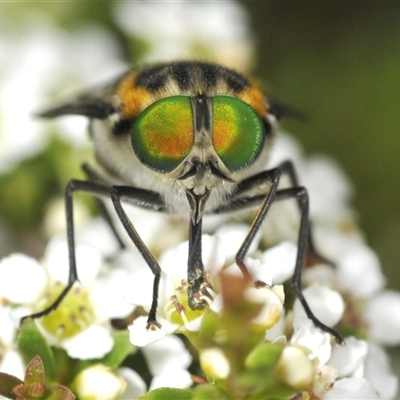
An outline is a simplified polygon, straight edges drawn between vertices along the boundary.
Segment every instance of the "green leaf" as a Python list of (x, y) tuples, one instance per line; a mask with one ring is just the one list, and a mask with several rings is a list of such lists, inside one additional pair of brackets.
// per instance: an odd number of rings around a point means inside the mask
[(204, 385), (200, 385), (194, 389), (194, 394), (192, 398), (192, 400), (230, 400), (233, 398), (227, 394), (225, 391), (216, 386), (208, 384), (202, 384)]
[(162, 388), (160, 388), (151, 391), (144, 395), (140, 400), (188, 400), (192, 399), (193, 391), (190, 389), (163, 388)]
[(51, 347), (54, 358), (54, 362), (57, 367), (56, 372), (56, 382), (61, 383), (68, 386), (73, 379), (74, 375), (74, 370), (76, 366), (79, 361), (74, 359), (70, 358), (65, 350), (61, 348), (55, 347)]
[(268, 368), (275, 367), (279, 360), (282, 352), (284, 348), (284, 345), (279, 343), (273, 343), (263, 342), (254, 348), (248, 355), (245, 361), (245, 366), (249, 369)]
[(26, 369), (25, 378), (25, 385), (33, 384), (34, 383), (43, 386), (45, 382), (45, 374), (43, 362), (39, 356), (35, 356), (29, 363)]
[(17, 378), (17, 377), (10, 375), (6, 373), (0, 372), (0, 395), (10, 399), (16, 399), (16, 395), (12, 392), (14, 387), (24, 383), (24, 382)]
[(123, 331), (119, 331), (113, 332), (112, 336), (114, 340), (114, 346), (112, 350), (107, 354), (105, 356), (102, 360), (103, 365), (107, 366), (114, 370), (119, 367), (128, 355), (132, 353), (135, 348), (130, 342), (129, 337), (129, 333), (128, 329)]
[(129, 342), (129, 331), (126, 330), (122, 331), (118, 331), (111, 333), (114, 340), (114, 345), (111, 351), (105, 355), (102, 359), (98, 359), (84, 360), (78, 363), (75, 371), (75, 375), (87, 368), (93, 365), (101, 363), (103, 365), (108, 367), (113, 370), (117, 369), (125, 359), (136, 348)]
[(55, 385), (47, 388), (45, 394), (43, 398), (45, 400), (74, 400), (77, 398), (76, 397), (69, 389), (64, 386), (59, 385)]
[(276, 368), (285, 345), (281, 343), (275, 343), (263, 342), (254, 348), (246, 357), (245, 364), (246, 369), (237, 378), (237, 383), (245, 387), (251, 388), (249, 399), (255, 400), (268, 399), (284, 399), (289, 397), (293, 392), (293, 388), (289, 389), (282, 384), (278, 378)]
[(27, 365), (34, 357), (39, 356), (44, 364), (45, 376), (45, 382), (51, 382), (55, 380), (55, 365), (52, 351), (46, 340), (37, 327), (34, 321), (30, 318), (25, 320), (22, 324), (17, 338), (19, 350), (24, 361)]

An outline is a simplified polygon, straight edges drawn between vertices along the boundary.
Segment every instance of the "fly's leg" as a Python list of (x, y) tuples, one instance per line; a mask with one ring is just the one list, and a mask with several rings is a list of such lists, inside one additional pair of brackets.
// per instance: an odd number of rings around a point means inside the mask
[(201, 195), (195, 194), (193, 190), (187, 190), (186, 195), (190, 209), (190, 221), (189, 240), (188, 263), (187, 271), (188, 281), (188, 302), (191, 309), (195, 310), (204, 309), (207, 305), (207, 301), (204, 297), (209, 297), (207, 290), (209, 288), (209, 284), (205, 275), (204, 267), (202, 259), (202, 217), (204, 212), (204, 208), (211, 192), (207, 191)]
[(48, 315), (49, 313), (57, 308), (66, 296), (73, 286), (75, 282), (79, 281), (76, 263), (73, 212), (73, 195), (75, 191), (81, 191), (97, 195), (109, 195), (110, 188), (104, 185), (96, 184), (91, 182), (75, 180), (71, 180), (66, 187), (65, 194), (66, 215), (67, 227), (68, 255), (69, 253), (69, 272), (67, 285), (53, 303), (42, 311), (26, 316), (21, 319), (21, 323), (25, 319), (30, 317), (33, 318), (39, 318)]
[(301, 284), (301, 276), (304, 265), (307, 246), (309, 246), (309, 235), (310, 231), (309, 216), (309, 199), (307, 190), (303, 187), (296, 187), (277, 191), (276, 200), (282, 200), (290, 198), (296, 198), (298, 201), (301, 213), (300, 226), (298, 237), (298, 247), (294, 274), (292, 280), (292, 287), (294, 290), (306, 313), (307, 317), (313, 322), (315, 326), (329, 333), (335, 338), (336, 342), (340, 344), (344, 343), (344, 339), (338, 332), (322, 323), (313, 313), (308, 304), (303, 294)]
[(136, 192), (138, 189), (122, 186), (116, 186), (112, 188), (111, 197), (114, 207), (121, 222), (130, 238), (137, 248), (150, 268), (154, 276), (152, 302), (147, 323), (147, 329), (151, 329), (153, 330), (162, 326), (156, 321), (156, 316), (158, 304), (158, 298), (161, 269), (158, 263), (138, 234), (123, 208), (121, 202), (121, 197), (131, 198), (135, 197)]
[[(109, 212), (102, 198), (97, 197), (96, 199), (101, 216), (102, 216), (111, 230), (118, 244), (120, 250), (127, 248), (119, 233)], [(82, 165), (82, 168), (88, 179), (88, 180), (92, 182), (101, 181), (101, 178), (96, 171), (86, 163)]]
[[(311, 222), (309, 221), (310, 228), (308, 234), (308, 238), (307, 243), (310, 254), (325, 263), (334, 267), (335, 266), (334, 262), (330, 260), (323, 255), (316, 249), (315, 244), (313, 237), (313, 233), (312, 226)], [(279, 168), (281, 169), (282, 173), (287, 173), (290, 179), (291, 183), (291, 187), (300, 187), (299, 181), (293, 164), (292, 162), (288, 160), (280, 164)], [(301, 213), (303, 207), (299, 198), (298, 201), (298, 205)]]
[(249, 272), (244, 262), (244, 259), (252, 243), (270, 208), (275, 199), (281, 173), (281, 172), (278, 168), (263, 172), (263, 180), (271, 183), (271, 188), (265, 196), (263, 201), (255, 217), (247, 235), (238, 251), (236, 255), (236, 262), (239, 267), (245, 278), (251, 280)]
[[(246, 256), (249, 249), (273, 202), (293, 198), (297, 199), (299, 206), (301, 215), (300, 226), (298, 237), (298, 247), (294, 274), (292, 281), (292, 286), (308, 317), (317, 327), (331, 334), (339, 344), (345, 342), (340, 334), (320, 321), (315, 316), (309, 306), (302, 292), (301, 283), (301, 274), (304, 266), (307, 247), (310, 246), (309, 202), (307, 190), (302, 187), (295, 187), (286, 189), (278, 190), (278, 186), (281, 173), (281, 169), (278, 168), (260, 173), (243, 181), (239, 184), (239, 188), (234, 197), (225, 205), (216, 210), (216, 212), (228, 211), (234, 209), (246, 208), (250, 204), (253, 206), (261, 202), (261, 205), (255, 217), (247, 235), (237, 253), (236, 257), (236, 261), (243, 274), (247, 279), (251, 279), (249, 272), (244, 262)], [(261, 185), (265, 185), (268, 181), (271, 185), (267, 194), (263, 196), (249, 196), (247, 198), (244, 194)], [(255, 284), (262, 284), (262, 282), (255, 282)]]

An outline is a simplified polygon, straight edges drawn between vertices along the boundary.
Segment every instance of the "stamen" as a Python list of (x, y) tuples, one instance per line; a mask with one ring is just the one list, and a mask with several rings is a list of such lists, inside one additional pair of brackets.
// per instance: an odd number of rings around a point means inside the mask
[(200, 297), (201, 302), (206, 301), (209, 307), (211, 307), (213, 300), (214, 299), (212, 299), (206, 295), (204, 295)]
[(172, 295), (170, 299), (164, 306), (163, 310), (165, 315), (168, 315), (172, 306), (173, 311), (174, 310), (175, 306), (175, 305), (178, 301), (178, 299), (176, 295)]
[(207, 293), (208, 295), (209, 293), (209, 295), (213, 300), (216, 296), (216, 294), (213, 290), (208, 284), (205, 288), (204, 288)]
[(60, 324), (58, 327), (56, 332), (55, 333), (55, 337), (56, 335), (57, 339), (61, 339), (62, 336), (66, 328), (65, 324)]
[(185, 312), (181, 312), (180, 314), (185, 326), (190, 323), (189, 322), (189, 321), (186, 316)]
[(82, 330), (86, 329), (88, 325), (86, 321), (85, 321), (80, 318), (79, 317), (76, 321), (77, 324), (80, 328)]
[(186, 309), (181, 303), (177, 303), (175, 306), (176, 311), (179, 313), (185, 312), (186, 310)]
[(166, 317), (167, 320), (170, 321), (172, 320), (172, 314), (177, 311), (176, 310), (175, 308), (171, 308), (168, 312), (165, 313)]

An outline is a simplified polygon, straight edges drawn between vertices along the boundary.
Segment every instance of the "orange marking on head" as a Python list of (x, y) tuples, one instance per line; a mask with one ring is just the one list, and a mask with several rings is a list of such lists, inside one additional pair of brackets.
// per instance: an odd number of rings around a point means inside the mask
[(145, 88), (139, 87), (135, 85), (135, 75), (131, 74), (122, 80), (117, 89), (117, 93), (122, 103), (122, 113), (123, 117), (129, 119), (137, 117), (147, 106), (153, 102), (152, 100), (153, 96)]
[(266, 97), (263, 93), (255, 84), (250, 84), (252, 85), (246, 88), (240, 93), (240, 97), (243, 101), (247, 103), (256, 111), (260, 118), (265, 118), (268, 109), (268, 105)]

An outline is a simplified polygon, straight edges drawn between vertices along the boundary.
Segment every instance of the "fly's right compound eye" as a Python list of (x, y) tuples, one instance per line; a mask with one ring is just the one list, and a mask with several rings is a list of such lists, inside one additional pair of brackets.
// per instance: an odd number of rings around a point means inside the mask
[(161, 173), (168, 173), (175, 169), (185, 158), (192, 148), (194, 141), (194, 136), (193, 117), (190, 99), (186, 96), (172, 96), (157, 101), (144, 110), (134, 122), (131, 132), (131, 141), (134, 152), (141, 162), (150, 168)]
[(249, 167), (256, 159), (262, 149), (265, 135), (263, 124), (253, 108), (246, 103), (233, 97), (219, 95), (213, 97), (213, 145), (216, 152), (222, 161), (231, 172), (237, 172)]

